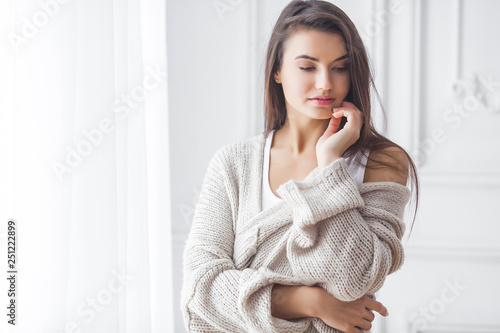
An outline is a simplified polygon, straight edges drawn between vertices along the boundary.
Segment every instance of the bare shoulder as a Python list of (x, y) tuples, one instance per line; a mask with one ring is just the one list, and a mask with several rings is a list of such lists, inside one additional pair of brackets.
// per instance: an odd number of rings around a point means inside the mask
[(389, 181), (398, 183), (406, 186), (409, 168), (409, 161), (405, 152), (400, 147), (389, 147), (382, 150), (370, 152), (370, 159), (368, 159), (363, 182), (374, 182)]

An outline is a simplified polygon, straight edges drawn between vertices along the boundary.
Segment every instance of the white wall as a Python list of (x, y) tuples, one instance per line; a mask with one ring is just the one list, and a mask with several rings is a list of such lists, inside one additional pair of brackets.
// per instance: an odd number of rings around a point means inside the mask
[[(500, 67), (496, 62), (500, 57), (500, 48), (495, 35), (500, 28), (496, 15), (500, 12), (500, 1), (488, 0), (364, 0), (352, 1), (333, 1), (349, 15), (357, 26), (373, 61), (377, 86), (382, 96), (388, 119), (387, 136), (407, 149), (420, 162), (421, 194), (419, 214), (410, 238), (404, 237), (407, 255), (403, 269), (389, 276), (378, 297), (389, 309), (390, 315), (387, 319), (376, 318), (374, 332), (418, 332), (463, 332), (500, 332), (500, 309), (496, 304), (500, 296), (500, 218), (495, 206), (500, 198), (500, 151), (497, 147), (500, 138), (500, 96)], [(182, 252), (197, 196), (209, 159), (220, 146), (263, 131), (263, 75), (266, 44), (275, 21), (288, 1), (170, 0), (168, 4), (168, 41), (172, 192), (175, 283), (174, 288), (178, 296), (182, 278)], [(182, 319), (177, 305), (176, 332), (185, 332)], [(492, 83), (475, 85), (472, 74)], [(226, 11), (218, 12), (215, 6), (226, 4)], [(377, 108), (375, 116), (380, 126), (380, 113)]]

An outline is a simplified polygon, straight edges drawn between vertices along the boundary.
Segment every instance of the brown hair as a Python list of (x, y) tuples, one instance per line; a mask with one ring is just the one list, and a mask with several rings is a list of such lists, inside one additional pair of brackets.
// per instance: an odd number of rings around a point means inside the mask
[[(367, 147), (381, 155), (391, 155), (384, 149), (397, 147), (407, 156), (410, 168), (410, 175), (413, 192), (416, 198), (413, 223), (418, 209), (419, 185), (416, 166), (411, 157), (404, 149), (381, 134), (374, 127), (371, 116), (370, 87), (372, 87), (381, 101), (374, 84), (366, 50), (359, 34), (354, 24), (344, 12), (336, 6), (326, 1), (312, 0), (293, 0), (283, 10), (274, 26), (267, 50), (265, 73), (265, 132), (266, 136), (270, 131), (280, 129), (284, 124), (286, 117), (286, 110), (284, 93), (281, 85), (275, 82), (274, 75), (281, 68), (283, 60), (284, 45), (288, 38), (297, 31), (310, 29), (330, 33), (337, 33), (343, 36), (349, 60), (349, 72), (351, 79), (351, 84), (349, 92), (345, 99), (356, 105), (363, 114), (364, 119), (358, 140), (344, 152), (343, 157), (352, 157)], [(397, 166), (375, 159), (372, 154), (369, 159), (375, 162), (378, 167), (387, 166), (397, 170)], [(342, 117), (341, 129), (345, 123), (346, 119)]]

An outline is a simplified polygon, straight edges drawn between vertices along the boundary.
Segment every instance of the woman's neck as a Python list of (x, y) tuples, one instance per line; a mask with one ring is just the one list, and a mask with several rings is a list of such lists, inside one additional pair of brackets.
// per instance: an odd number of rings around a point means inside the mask
[(275, 134), (276, 140), (273, 140), (273, 147), (276, 147), (287, 150), (294, 157), (299, 157), (305, 155), (316, 154), (316, 145), (319, 138), (323, 135), (327, 128), (329, 123), (329, 119), (314, 119), (302, 117), (292, 117), (291, 120), (288, 114), (284, 124)]

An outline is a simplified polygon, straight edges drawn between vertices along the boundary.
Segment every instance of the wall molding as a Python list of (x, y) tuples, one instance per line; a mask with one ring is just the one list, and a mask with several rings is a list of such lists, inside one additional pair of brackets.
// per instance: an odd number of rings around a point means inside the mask
[(466, 324), (456, 324), (458, 323), (450, 324), (432, 324), (428, 325), (425, 329), (419, 328), (416, 323), (410, 322), (410, 333), (467, 333), (500, 333), (500, 326), (496, 325), (488, 325), (478, 324), (476, 325), (468, 323)]
[(461, 80), (463, 75), (462, 71), (463, 63), (462, 47), (463, 45), (463, 0), (455, 0), (456, 4), (456, 30), (457, 32), (455, 36), (455, 40), (456, 64), (455, 63), (456, 71), (456, 81)]
[(413, 152), (415, 161), (418, 167), (422, 167), (422, 158), (420, 150), (418, 149), (421, 139), (422, 116), (421, 105), (421, 70), (422, 48), (422, 0), (413, 0), (413, 7), (414, 11), (413, 20), (413, 29), (412, 33), (413, 37), (413, 55), (412, 62), (413, 66), (412, 79), (412, 116), (408, 117), (411, 122), (409, 128), (411, 128), (411, 132), (412, 152)]
[[(379, 16), (378, 13), (383, 13), (388, 16), (391, 15), (389, 9), (389, 0), (371, 0), (370, 4), (371, 10), (370, 20), (375, 20), (378, 24), (380, 31), (370, 38), (369, 39), (369, 45), (373, 62), (374, 80), (375, 85), (380, 96), (381, 107), (379, 107), (377, 99), (373, 91), (371, 96), (372, 100), (372, 116), (376, 126), (383, 135), (387, 135), (387, 114), (382, 114), (382, 107), (386, 113), (387, 109), (385, 106), (388, 100), (388, 86), (389, 68), (388, 64), (389, 46), (389, 31), (391, 24), (391, 18), (386, 18), (387, 21), (383, 23), (376, 21)], [(365, 30), (367, 26), (365, 25)]]
[(419, 171), (420, 183), (431, 185), (464, 186), (466, 186), (500, 187), (500, 172), (472, 172), (474, 171), (466, 172), (440, 171), (422, 168)]
[(246, 133), (246, 137), (251, 137), (262, 131), (259, 125), (259, 117), (263, 116), (265, 110), (257, 110), (264, 104), (262, 103), (257, 104), (258, 98), (258, 67), (257, 36), (259, 32), (258, 29), (258, 0), (246, 0), (248, 10), (247, 21), (245, 25), (247, 41), (246, 45), (247, 47), (244, 53), (245, 61), (247, 67), (246, 90), (246, 102), (245, 117), (247, 121)]
[(409, 258), (423, 259), (427, 260), (431, 258), (435, 261), (446, 258), (451, 259), (456, 259), (461, 261), (466, 260), (483, 260), (500, 262), (500, 248), (482, 247), (463, 247), (439, 245), (404, 245), (405, 251), (405, 255)]

